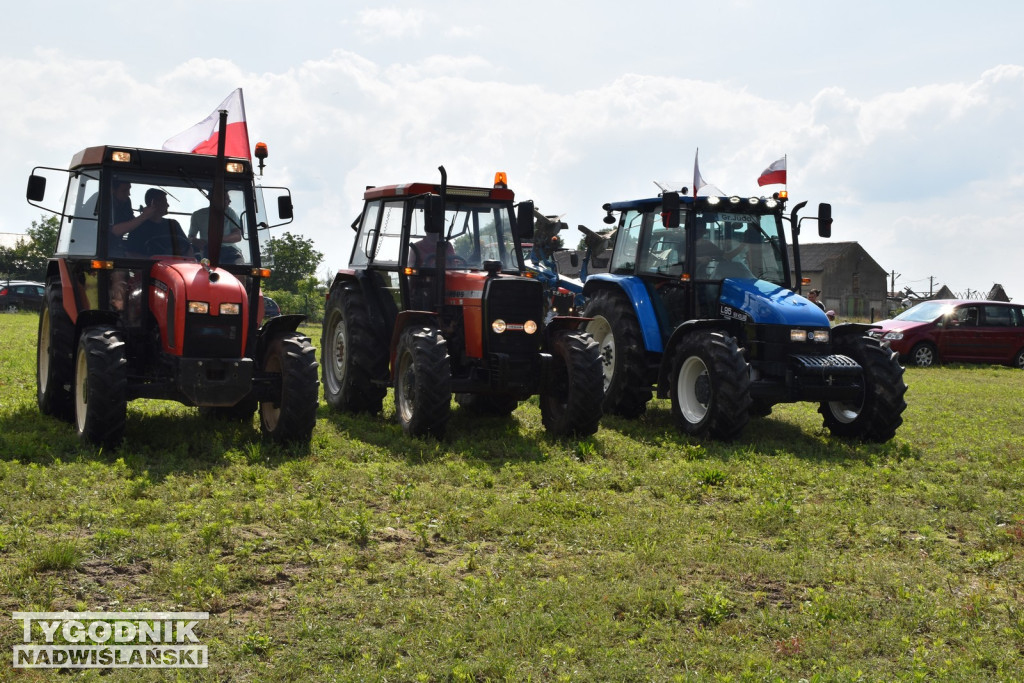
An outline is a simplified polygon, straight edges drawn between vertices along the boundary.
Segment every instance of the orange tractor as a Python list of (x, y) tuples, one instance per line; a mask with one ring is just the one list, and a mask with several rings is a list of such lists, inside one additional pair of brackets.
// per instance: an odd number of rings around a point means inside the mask
[[(29, 179), (27, 199), (33, 205), (60, 215), (61, 225), (55, 254), (49, 259), (39, 326), (37, 362), (37, 399), (41, 412), (74, 422), (82, 439), (111, 447), (123, 439), (128, 401), (139, 398), (168, 399), (199, 408), (206, 414), (245, 421), (259, 411), (263, 436), (279, 442), (309, 442), (318, 406), (318, 367), (310, 340), (296, 330), (304, 317), (293, 315), (274, 317), (264, 323), (260, 282), (271, 274), (261, 263), (260, 239), (274, 220), (283, 225), (293, 218), (288, 189), (256, 187), (252, 165), (248, 159), (182, 153), (114, 146), (89, 147), (75, 155), (69, 169), (37, 167)], [(63, 189), (63, 206), (50, 208), (46, 192), (48, 177)], [(276, 217), (268, 218), (264, 193), (275, 196)], [(132, 208), (132, 193), (146, 196), (146, 207)], [(190, 241), (180, 222), (187, 222), (196, 236)], [(266, 146), (256, 146), (262, 167)]]
[(524, 272), (521, 243), (533, 233), (533, 202), (524, 202), (514, 211), (514, 195), (499, 172), (494, 187), (448, 187), (442, 166), (440, 184), (420, 183), (367, 188), (364, 209), (352, 227), (357, 231), (348, 269), (338, 271), (328, 294), (322, 340), (322, 367), (325, 397), (330, 407), (340, 411), (378, 413), (389, 387), (393, 387), (397, 416), (406, 434), (443, 436), (449, 418), (452, 394), (463, 408), (501, 416), (509, 415), (523, 399), (538, 394), (544, 427), (555, 436), (586, 436), (597, 431), (603, 395), (603, 373), (597, 345), (584, 330), (586, 319), (558, 316), (546, 319), (544, 285)]

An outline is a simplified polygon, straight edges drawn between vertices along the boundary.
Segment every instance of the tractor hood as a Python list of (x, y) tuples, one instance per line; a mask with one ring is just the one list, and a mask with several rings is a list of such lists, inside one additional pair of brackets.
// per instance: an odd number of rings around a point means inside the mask
[(830, 323), (825, 313), (814, 303), (790, 290), (773, 283), (762, 280), (729, 278), (722, 281), (722, 287), (720, 300), (723, 305), (731, 307), (736, 313), (742, 312), (752, 321), (756, 323), (794, 326), (829, 327)]
[(164, 352), (176, 355), (214, 357), (218, 358), (241, 357), (247, 344), (247, 325), (249, 306), (244, 286), (232, 273), (219, 269), (208, 270), (194, 261), (168, 261), (154, 263), (151, 270), (153, 285), (150, 289), (150, 309), (160, 328)]

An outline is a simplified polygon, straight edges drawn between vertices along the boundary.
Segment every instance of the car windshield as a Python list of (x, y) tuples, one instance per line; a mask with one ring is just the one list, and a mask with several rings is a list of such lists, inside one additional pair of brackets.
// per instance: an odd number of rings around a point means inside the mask
[(930, 322), (935, 320), (952, 310), (952, 306), (947, 303), (933, 302), (926, 302), (914, 306), (893, 318), (892, 320), (912, 322)]

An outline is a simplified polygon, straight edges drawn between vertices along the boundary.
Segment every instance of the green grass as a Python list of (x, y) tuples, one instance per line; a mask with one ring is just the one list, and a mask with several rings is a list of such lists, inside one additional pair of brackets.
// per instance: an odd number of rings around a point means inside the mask
[[(393, 404), (375, 419), (322, 412), (309, 449), (288, 451), (262, 443), (256, 428), (203, 421), (193, 409), (152, 400), (130, 403), (125, 445), (111, 452), (79, 445), (70, 426), (38, 415), (34, 394), (35, 317), (3, 314), (0, 323), (0, 596), (3, 611), (74, 610), (208, 610), (212, 618), (196, 631), (209, 650), (209, 671), (114, 671), (108, 680), (378, 680), (383, 681), (592, 680), (1021, 680), (1024, 676), (1024, 464), (1024, 372), (990, 366), (907, 369), (909, 407), (895, 441), (879, 446), (831, 440), (811, 404), (777, 406), (771, 417), (754, 421), (733, 444), (691, 440), (674, 430), (667, 401), (655, 401), (642, 421), (606, 418), (596, 436), (580, 441), (555, 441), (544, 435), (536, 400), (521, 405), (510, 419), (473, 419), (456, 409), (445, 442), (407, 439), (393, 419)], [(0, 618), (0, 661), (8, 662), (21, 625)], [(36, 671), (28, 680), (58, 678)]]

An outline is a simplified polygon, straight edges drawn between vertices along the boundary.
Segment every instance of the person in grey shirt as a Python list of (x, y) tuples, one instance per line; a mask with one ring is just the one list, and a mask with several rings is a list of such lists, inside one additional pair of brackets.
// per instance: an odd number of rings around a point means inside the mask
[[(225, 263), (241, 263), (245, 262), (244, 256), (237, 245), (242, 239), (241, 223), (237, 213), (230, 206), (230, 194), (225, 191), (224, 202), (223, 240), (221, 250), (221, 261)], [(205, 250), (208, 244), (208, 232), (210, 207), (207, 206), (199, 209), (192, 214), (190, 222), (189, 240), (201, 250)]]

